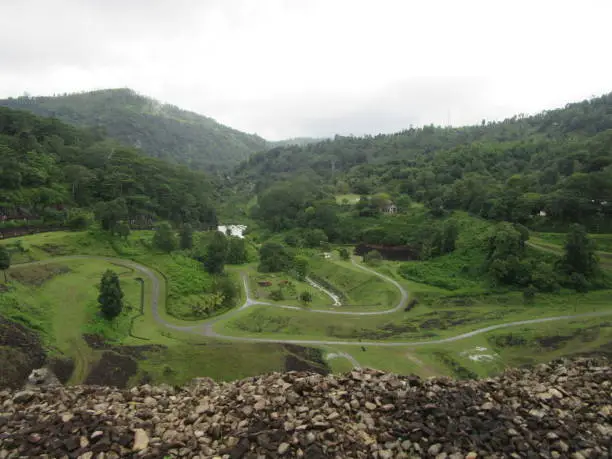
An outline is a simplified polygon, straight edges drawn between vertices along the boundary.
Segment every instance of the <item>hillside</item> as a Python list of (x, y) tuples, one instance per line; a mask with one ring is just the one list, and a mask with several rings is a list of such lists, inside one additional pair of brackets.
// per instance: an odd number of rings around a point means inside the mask
[(214, 196), (212, 179), (204, 174), (191, 171), (187, 168), (144, 156), (138, 151), (101, 136), (99, 132), (75, 127), (50, 118), (39, 117), (27, 112), (0, 107), (0, 212), (3, 226), (30, 224), (62, 224), (80, 208), (84, 211), (95, 211), (100, 216), (105, 215), (115, 223), (124, 220), (133, 223), (150, 224), (152, 219), (167, 219), (178, 223), (189, 221), (207, 226), (216, 225), (215, 211), (210, 203)]
[(166, 104), (138, 94), (131, 89), (108, 89), (83, 93), (78, 93), (52, 97), (23, 97), (0, 100), (0, 105), (16, 109), (28, 110), (40, 116), (55, 117), (65, 122), (80, 126), (93, 127), (129, 146), (140, 148), (149, 156), (186, 165), (192, 168), (209, 171), (230, 167), (247, 158), (252, 154), (267, 147), (267, 142), (258, 136), (247, 134), (220, 124), (213, 119)]
[(327, 190), (331, 194), (346, 194), (371, 195), (379, 192), (390, 193), (392, 200), (404, 196), (433, 208), (445, 210), (464, 210), (488, 219), (506, 220), (548, 229), (562, 229), (572, 222), (580, 222), (593, 231), (609, 231), (612, 213), (612, 106), (612, 93), (601, 97), (531, 116), (517, 116), (503, 121), (459, 128), (427, 126), (409, 129), (395, 134), (361, 137), (341, 137), (314, 144), (279, 147), (254, 155), (236, 169), (236, 193), (250, 194), (253, 187), (261, 198), (264, 191), (282, 181), (294, 182), (298, 177)]
[(3, 408), (0, 453), (2, 457), (33, 457), (45, 454), (55, 457), (140, 457), (204, 457), (251, 458), (302, 457), (310, 459), (337, 458), (378, 458), (383, 459), (417, 457), (447, 458), (508, 457), (555, 457), (608, 458), (612, 428), (610, 421), (611, 400), (609, 391), (612, 369), (606, 360), (577, 360), (572, 362), (558, 361), (531, 369), (507, 371), (497, 378), (475, 381), (454, 381), (446, 378), (422, 380), (413, 376), (403, 377), (374, 370), (355, 371), (341, 375), (327, 376), (302, 372), (276, 373), (220, 385), (207, 378), (195, 380), (192, 385), (182, 388), (141, 386), (122, 391), (104, 387), (52, 387), (0, 393)]

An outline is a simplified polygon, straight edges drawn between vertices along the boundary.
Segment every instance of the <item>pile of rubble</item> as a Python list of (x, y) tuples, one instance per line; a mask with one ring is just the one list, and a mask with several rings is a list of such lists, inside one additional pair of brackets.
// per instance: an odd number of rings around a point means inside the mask
[(431, 457), (435, 458), (538, 457), (609, 458), (612, 450), (612, 368), (606, 360), (583, 359), (572, 361), (558, 361), (531, 369), (514, 369), (492, 379), (460, 381), (444, 378), (424, 380), (370, 370), (356, 371), (342, 375), (322, 375), (296, 372), (274, 374), (221, 384), (203, 378), (184, 388), (139, 386), (128, 391), (104, 387), (71, 387), (51, 386), (43, 389), (0, 392), (0, 458), (34, 457), (100, 459), (127, 457), (158, 458), (172, 457), (203, 458), (392, 458)]

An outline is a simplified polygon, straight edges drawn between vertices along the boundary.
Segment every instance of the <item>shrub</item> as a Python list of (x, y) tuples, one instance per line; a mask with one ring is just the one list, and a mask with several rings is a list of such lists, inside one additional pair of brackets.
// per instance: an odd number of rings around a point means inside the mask
[(364, 260), (368, 265), (375, 266), (379, 265), (383, 259), (383, 258), (380, 252), (376, 250), (373, 250), (365, 254), (364, 259)]

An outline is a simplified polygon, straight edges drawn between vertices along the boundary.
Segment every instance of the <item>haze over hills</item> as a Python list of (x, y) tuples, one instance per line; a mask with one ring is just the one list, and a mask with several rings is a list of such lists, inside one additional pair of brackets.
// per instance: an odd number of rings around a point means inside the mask
[(141, 148), (147, 155), (173, 162), (183, 164), (195, 169), (211, 171), (228, 168), (237, 164), (257, 151), (265, 150), (270, 144), (264, 139), (256, 135), (248, 134), (223, 125), (211, 118), (178, 108), (141, 95), (129, 88), (110, 89), (48, 97), (20, 97), (0, 100), (0, 105), (15, 109), (28, 110), (40, 116), (54, 117), (71, 124), (98, 128), (108, 135), (130, 146)]

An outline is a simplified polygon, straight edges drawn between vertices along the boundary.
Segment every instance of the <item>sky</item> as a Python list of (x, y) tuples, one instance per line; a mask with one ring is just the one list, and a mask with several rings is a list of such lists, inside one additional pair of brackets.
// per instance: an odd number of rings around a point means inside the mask
[(530, 114), (612, 91), (612, 61), (609, 57), (611, 4), (610, 0), (482, 0), (118, 0), (2, 0), (0, 4), (0, 97), (51, 94), (117, 87), (129, 87), (144, 95), (212, 117), (223, 124), (273, 140), (302, 136), (317, 137), (386, 133), (424, 124), (461, 125), (501, 119), (520, 113)]

